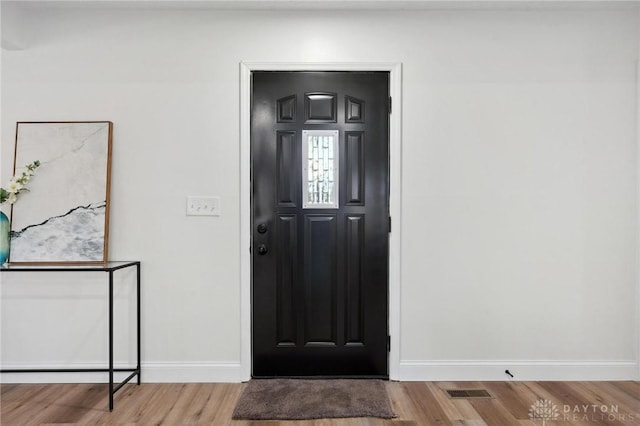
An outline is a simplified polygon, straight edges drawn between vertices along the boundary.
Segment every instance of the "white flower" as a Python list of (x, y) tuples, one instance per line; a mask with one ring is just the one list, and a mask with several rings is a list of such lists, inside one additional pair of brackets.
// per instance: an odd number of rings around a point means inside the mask
[(12, 204), (16, 202), (18, 197), (18, 194), (23, 191), (27, 191), (26, 185), (35, 173), (35, 169), (40, 166), (40, 162), (37, 160), (32, 163), (27, 165), (25, 170), (19, 175), (14, 176), (9, 182), (6, 188), (0, 188), (0, 203), (8, 202)]
[(22, 185), (14, 179), (9, 180), (6, 190), (6, 191), (12, 194), (16, 194), (22, 189)]

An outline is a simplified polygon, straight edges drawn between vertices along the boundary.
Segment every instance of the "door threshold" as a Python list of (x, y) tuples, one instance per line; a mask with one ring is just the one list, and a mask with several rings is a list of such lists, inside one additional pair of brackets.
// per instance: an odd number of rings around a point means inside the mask
[(367, 375), (363, 376), (359, 375), (332, 375), (330, 376), (252, 376), (251, 379), (253, 380), (276, 379), (289, 379), (312, 380), (324, 380), (343, 379), (366, 380), (382, 380), (389, 381), (389, 375)]

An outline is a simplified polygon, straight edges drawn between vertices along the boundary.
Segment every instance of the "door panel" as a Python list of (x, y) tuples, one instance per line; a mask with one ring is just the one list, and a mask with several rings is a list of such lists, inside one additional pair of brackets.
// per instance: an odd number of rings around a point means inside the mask
[(295, 297), (294, 291), (297, 280), (296, 274), (297, 268), (297, 219), (296, 215), (280, 215), (276, 229), (276, 233), (278, 240), (278, 244), (276, 248), (278, 255), (278, 266), (276, 280), (277, 286), (277, 294), (276, 298), (277, 308), (277, 342), (278, 346), (293, 346), (297, 340), (296, 336)]
[(277, 168), (278, 207), (296, 207), (296, 197), (297, 183), (299, 179), (296, 173), (296, 168), (299, 162), (297, 146), (296, 131), (277, 131)]
[(253, 72), (252, 79), (251, 155), (252, 167), (252, 348), (254, 377), (274, 377), (281, 376), (388, 377), (388, 242), (389, 192), (388, 125), (389, 73), (382, 72)]
[(304, 246), (304, 303), (305, 345), (330, 346), (335, 346), (337, 342), (336, 306), (337, 302), (337, 257), (336, 234), (337, 228), (335, 215), (305, 215)]
[(364, 250), (364, 215), (350, 215), (346, 217), (346, 256), (345, 260), (346, 276), (346, 330), (345, 343), (348, 345), (358, 344), (363, 345), (363, 320), (362, 315), (364, 312), (363, 302), (362, 257)]
[(345, 168), (346, 190), (347, 195), (345, 200), (347, 205), (363, 205), (364, 179), (364, 132), (360, 131), (352, 132), (345, 132), (346, 155)]

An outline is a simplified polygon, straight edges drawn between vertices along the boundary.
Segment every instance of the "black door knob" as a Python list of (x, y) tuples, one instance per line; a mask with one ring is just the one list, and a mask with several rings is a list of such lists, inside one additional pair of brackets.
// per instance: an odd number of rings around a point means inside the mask
[(260, 244), (258, 247), (258, 252), (260, 255), (264, 255), (267, 254), (268, 250), (267, 246), (264, 244)]
[(262, 234), (266, 233), (268, 229), (267, 225), (262, 223), (263, 224), (259, 224), (257, 228), (258, 233)]

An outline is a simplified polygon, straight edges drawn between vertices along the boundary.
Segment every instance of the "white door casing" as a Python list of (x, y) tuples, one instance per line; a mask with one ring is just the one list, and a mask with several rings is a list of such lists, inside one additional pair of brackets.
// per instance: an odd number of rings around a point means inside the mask
[(241, 62), (240, 67), (240, 168), (241, 172), (240, 187), (240, 322), (241, 344), (240, 350), (241, 380), (249, 380), (251, 376), (251, 230), (250, 131), (251, 93), (251, 72), (256, 71), (386, 71), (390, 73), (390, 93), (392, 100), (392, 108), (390, 118), (390, 210), (392, 221), (392, 227), (389, 237), (389, 330), (391, 337), (391, 344), (389, 358), (389, 379), (397, 379), (400, 362), (400, 304), (401, 282), (401, 149), (402, 63), (287, 63)]

